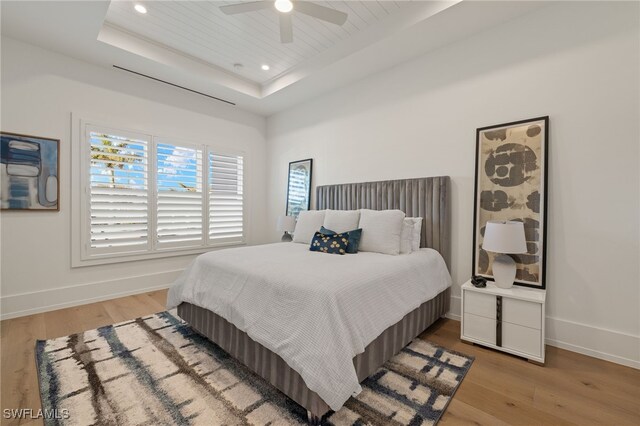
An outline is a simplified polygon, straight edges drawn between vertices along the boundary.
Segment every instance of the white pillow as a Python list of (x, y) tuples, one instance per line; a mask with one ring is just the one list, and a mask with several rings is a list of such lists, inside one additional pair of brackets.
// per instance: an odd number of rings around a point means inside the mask
[(412, 247), (414, 230), (415, 226), (413, 218), (405, 218), (403, 221), (401, 234), (400, 239), (400, 254), (408, 254), (412, 252)]
[(357, 210), (326, 210), (323, 226), (327, 229), (331, 230), (337, 233), (347, 232), (358, 228), (358, 225), (360, 217), (360, 212)]
[(302, 243), (310, 245), (315, 232), (319, 231), (324, 222), (325, 212), (324, 210), (311, 210), (307, 211), (301, 211), (299, 214), (293, 236), (293, 243)]
[(405, 213), (399, 210), (385, 210), (379, 211), (364, 209), (360, 211), (360, 217), (359, 228), (362, 228), (362, 235), (359, 247), (359, 250), (363, 251), (376, 252), (385, 254), (398, 255), (400, 250), (400, 239)]
[(412, 251), (416, 251), (420, 249), (421, 231), (423, 222), (422, 217), (416, 217), (412, 218), (408, 218), (413, 220), (414, 221), (414, 225), (412, 243)]

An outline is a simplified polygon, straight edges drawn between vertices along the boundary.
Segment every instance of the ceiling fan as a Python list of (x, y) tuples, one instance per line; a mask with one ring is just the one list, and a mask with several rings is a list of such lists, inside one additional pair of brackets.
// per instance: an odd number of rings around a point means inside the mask
[(298, 12), (327, 22), (341, 26), (346, 22), (348, 15), (341, 11), (323, 6), (312, 2), (298, 0), (294, 1), (290, 0), (276, 0), (274, 1), (256, 1), (220, 6), (220, 10), (227, 15), (231, 15), (261, 10), (273, 7), (279, 12), (280, 38), (282, 43), (288, 43), (293, 42), (292, 11)]

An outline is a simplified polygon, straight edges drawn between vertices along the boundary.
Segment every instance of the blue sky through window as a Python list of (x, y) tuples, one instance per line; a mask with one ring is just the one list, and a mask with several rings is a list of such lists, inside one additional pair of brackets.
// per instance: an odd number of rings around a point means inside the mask
[[(96, 135), (91, 140), (92, 147), (91, 182), (95, 184), (102, 184), (106, 186), (125, 187), (132, 189), (147, 189), (147, 148), (146, 143), (137, 143), (130, 140), (111, 135)], [(157, 183), (159, 191), (200, 192), (202, 189), (200, 157), (198, 150), (179, 147), (173, 145), (158, 143), (157, 148)]]
[(147, 173), (146, 142), (134, 142), (128, 139), (112, 135), (105, 135), (93, 133), (90, 140), (91, 146), (91, 157), (92, 157), (90, 174), (91, 178), (91, 183), (111, 187), (126, 187), (132, 189), (146, 189), (147, 183)]
[(195, 149), (184, 148), (166, 144), (157, 144), (157, 181), (158, 191), (165, 191), (198, 192), (202, 191), (202, 186), (200, 158), (199, 151)]

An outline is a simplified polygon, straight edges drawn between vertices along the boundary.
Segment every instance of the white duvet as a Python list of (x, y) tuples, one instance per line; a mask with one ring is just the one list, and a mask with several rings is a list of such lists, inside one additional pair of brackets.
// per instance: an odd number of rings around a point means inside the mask
[(352, 359), (387, 328), (397, 322), (404, 316), (451, 285), (451, 279), (443, 259), (435, 250), (425, 249), (409, 254), (396, 256), (365, 252), (356, 254), (336, 255), (310, 251), (306, 244), (278, 243), (214, 251), (201, 255), (183, 272), (169, 291), (167, 306), (172, 308), (186, 302), (208, 309), (229, 321), (256, 341), (282, 357), (304, 380), (309, 389), (313, 390), (334, 410), (338, 410), (350, 396), (358, 394), (361, 390)]

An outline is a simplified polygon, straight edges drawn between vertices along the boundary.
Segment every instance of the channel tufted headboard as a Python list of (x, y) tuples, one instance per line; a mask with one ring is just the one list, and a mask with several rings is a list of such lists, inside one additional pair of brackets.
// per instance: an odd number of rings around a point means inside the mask
[(408, 217), (423, 217), (423, 222), (421, 240), (421, 247), (433, 248), (441, 253), (450, 271), (451, 267), (450, 262), (451, 258), (450, 247), (451, 243), (450, 214), (450, 177), (446, 176), (430, 177), (372, 182), (329, 185), (319, 186), (316, 190), (316, 209), (320, 210), (329, 209), (343, 210), (370, 209), (374, 210), (397, 209), (404, 211)]

